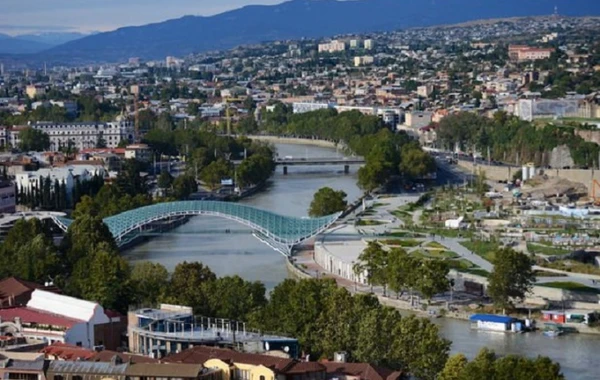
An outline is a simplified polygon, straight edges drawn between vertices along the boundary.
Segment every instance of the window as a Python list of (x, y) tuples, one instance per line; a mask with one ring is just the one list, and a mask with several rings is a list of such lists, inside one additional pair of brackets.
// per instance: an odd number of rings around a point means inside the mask
[(265, 380), (265, 376), (261, 375), (259, 378), (259, 380)]
[(78, 342), (77, 341), (76, 346), (81, 347), (82, 347), (82, 342)]
[(72, 380), (83, 380), (82, 376), (77, 375), (73, 375), (75, 376), (72, 376)]
[(54, 375), (53, 378), (53, 380), (64, 380), (64, 377), (60, 375)]
[(246, 370), (236, 369), (236, 376), (235, 380), (250, 380), (250, 374), (248, 370)]

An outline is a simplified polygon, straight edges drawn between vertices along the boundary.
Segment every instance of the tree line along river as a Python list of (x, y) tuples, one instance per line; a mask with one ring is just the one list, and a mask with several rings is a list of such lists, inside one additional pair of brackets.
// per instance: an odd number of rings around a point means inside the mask
[[(284, 257), (253, 237), (249, 228), (229, 220), (213, 217), (194, 217), (187, 223), (162, 236), (153, 238), (126, 251), (125, 256), (131, 261), (149, 260), (163, 264), (171, 272), (180, 261), (200, 261), (207, 265), (219, 276), (236, 274), (247, 280), (262, 281), (269, 290), (288, 277)], [(567, 379), (590, 380), (599, 378), (595, 369), (597, 354), (600, 350), (600, 336), (576, 334), (553, 338), (546, 337), (541, 334), (508, 334), (471, 330), (468, 322), (443, 318), (434, 321), (439, 324), (441, 333), (453, 342), (452, 352), (461, 352), (471, 358), (483, 347), (487, 347), (502, 355), (513, 354), (532, 356), (543, 355), (559, 362)], [(342, 167), (317, 166), (305, 167), (288, 167), (288, 175), (284, 176), (280, 167), (273, 176), (268, 187), (262, 192), (240, 202), (284, 215), (306, 217), (308, 207), (316, 190), (325, 186), (347, 192), (349, 202), (355, 200), (362, 194), (357, 185), (356, 167), (352, 168), (350, 174), (344, 176)], [(337, 154), (336, 149), (303, 145), (275, 144), (280, 157), (331, 157)]]

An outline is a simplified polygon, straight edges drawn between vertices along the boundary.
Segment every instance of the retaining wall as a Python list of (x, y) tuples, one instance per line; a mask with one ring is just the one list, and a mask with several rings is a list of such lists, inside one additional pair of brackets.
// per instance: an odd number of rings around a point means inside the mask
[(253, 140), (266, 141), (272, 143), (290, 144), (303, 145), (311, 145), (321, 147), (332, 148), (336, 148), (336, 143), (330, 141), (314, 139), (297, 138), (287, 137), (272, 136), (256, 135), (250, 135), (245, 137), (247, 137)]
[[(575, 182), (581, 183), (586, 186), (590, 195), (592, 195), (593, 187), (593, 181), (595, 180), (600, 182), (600, 171), (592, 169), (540, 169), (540, 173), (551, 177), (563, 178)], [(485, 175), (488, 180), (497, 181), (512, 180), (512, 176), (519, 170), (519, 168), (500, 166), (474, 165), (473, 162), (460, 160), (458, 165), (465, 170), (471, 173), (485, 173)]]

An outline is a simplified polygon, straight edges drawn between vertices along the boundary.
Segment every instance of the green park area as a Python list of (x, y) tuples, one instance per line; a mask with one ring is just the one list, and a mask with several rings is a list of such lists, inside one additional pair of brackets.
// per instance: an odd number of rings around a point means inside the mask
[(499, 249), (499, 244), (495, 242), (489, 241), (465, 241), (460, 243), (465, 247), (479, 256), (480, 256), (489, 262), (493, 263), (495, 257), (494, 252)]
[(560, 248), (545, 244), (527, 243), (527, 249), (529, 253), (546, 255), (549, 256), (565, 255), (571, 253), (572, 250)]
[(541, 286), (559, 289), (567, 290), (575, 292), (590, 293), (596, 294), (600, 294), (600, 289), (595, 288), (591, 287), (575, 282), (551, 282), (541, 285)]

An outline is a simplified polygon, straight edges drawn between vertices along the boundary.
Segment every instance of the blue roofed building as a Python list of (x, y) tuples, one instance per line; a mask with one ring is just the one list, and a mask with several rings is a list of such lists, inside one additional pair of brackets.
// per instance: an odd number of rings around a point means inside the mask
[(489, 314), (475, 314), (470, 316), (471, 326), (480, 330), (499, 331), (503, 332), (508, 331), (515, 331), (513, 332), (521, 331), (523, 326), (522, 321), (516, 318), (508, 316), (497, 315)]

